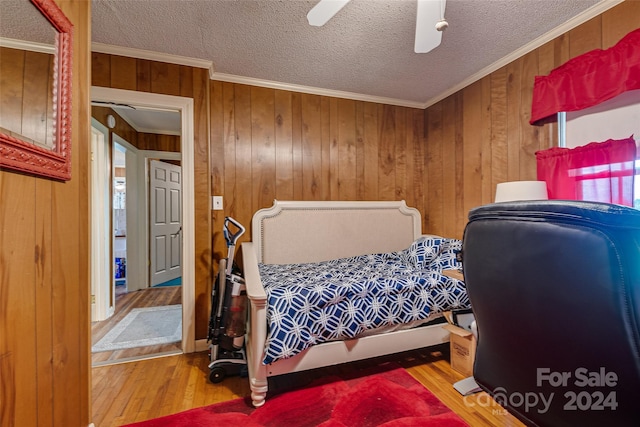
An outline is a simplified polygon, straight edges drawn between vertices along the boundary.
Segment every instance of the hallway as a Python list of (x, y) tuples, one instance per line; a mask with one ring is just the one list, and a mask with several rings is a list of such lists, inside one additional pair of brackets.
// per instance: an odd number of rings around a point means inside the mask
[[(181, 304), (182, 296), (182, 286), (177, 286), (152, 288), (116, 295), (116, 313), (110, 318), (101, 322), (92, 322), (91, 326), (92, 340), (92, 346), (96, 343), (134, 308), (140, 308)], [(113, 363), (139, 359), (149, 355), (182, 353), (180, 342), (167, 344), (92, 353), (92, 366), (98, 366)]]

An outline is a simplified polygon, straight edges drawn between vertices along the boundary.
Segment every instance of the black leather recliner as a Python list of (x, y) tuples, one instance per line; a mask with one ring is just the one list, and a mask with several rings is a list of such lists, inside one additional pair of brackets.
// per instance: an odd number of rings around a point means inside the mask
[(622, 206), (600, 203), (551, 200), (497, 203), (471, 209), (464, 235), (462, 252), (464, 276), (477, 324), (478, 341), (473, 375), (477, 383), (512, 414), (530, 426), (640, 426), (640, 211)]

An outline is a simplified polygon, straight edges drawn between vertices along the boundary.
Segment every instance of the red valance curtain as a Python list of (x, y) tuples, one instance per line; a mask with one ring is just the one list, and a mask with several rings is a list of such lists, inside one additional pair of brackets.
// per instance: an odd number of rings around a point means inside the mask
[(612, 98), (626, 91), (640, 89), (640, 28), (626, 35), (614, 46), (606, 50), (597, 49), (572, 59), (554, 70), (548, 76), (536, 76), (533, 91), (533, 100), (530, 124), (542, 124), (559, 112), (576, 111), (590, 107)]
[(537, 168), (537, 178), (547, 183), (549, 199), (580, 200), (596, 201), (619, 204), (633, 207), (634, 193), (634, 168), (636, 153), (635, 140), (631, 137), (626, 139), (592, 143), (571, 149), (558, 147), (536, 152)]

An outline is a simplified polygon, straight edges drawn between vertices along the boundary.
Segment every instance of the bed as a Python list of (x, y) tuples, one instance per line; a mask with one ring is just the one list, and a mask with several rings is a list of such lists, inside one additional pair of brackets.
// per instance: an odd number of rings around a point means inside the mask
[[(440, 270), (460, 267), (453, 255), (461, 243), (457, 240), (421, 234), (421, 214), (403, 201), (385, 202), (338, 202), (276, 201), (273, 206), (256, 212), (252, 220), (252, 240), (242, 244), (242, 260), (249, 304), (246, 344), (247, 363), (252, 402), (255, 407), (263, 406), (268, 390), (269, 377), (385, 355), (449, 342), (449, 334), (438, 321), (443, 311), (470, 307), (463, 282), (442, 274)], [(299, 318), (286, 318), (293, 309), (275, 303), (278, 292), (288, 300), (297, 300), (296, 316), (309, 313), (314, 297), (301, 302), (292, 290), (299, 286), (305, 295), (317, 291), (316, 298), (329, 292), (316, 283), (304, 285), (309, 277), (333, 277), (355, 264), (355, 271), (347, 280), (357, 288), (341, 295), (330, 294), (322, 304), (323, 310), (328, 301), (347, 305), (337, 309), (344, 316), (349, 312), (358, 319), (358, 323), (373, 323), (372, 328), (337, 326), (345, 334), (323, 333), (312, 329), (305, 331)], [(384, 277), (371, 298), (390, 298), (395, 305), (386, 311), (400, 312), (399, 307), (408, 306), (402, 321), (387, 319), (387, 312), (375, 320), (363, 321), (350, 296), (362, 297), (361, 306), (372, 307), (358, 281), (378, 274), (370, 273), (382, 263), (384, 270), (393, 270), (391, 279)], [(426, 248), (428, 253), (435, 241), (440, 246), (437, 265), (432, 273), (417, 277), (413, 267), (390, 267), (399, 259), (425, 265), (424, 253), (415, 248)], [(407, 296), (398, 296), (393, 289), (399, 287), (406, 288), (406, 283), (421, 289), (423, 298), (417, 297), (408, 302)], [(290, 342), (293, 335), (305, 337), (304, 342)], [(425, 291), (424, 287), (434, 288), (434, 284), (445, 291)], [(415, 301), (430, 301), (426, 308)], [(276, 352), (272, 344), (280, 338)], [(435, 310), (432, 304), (434, 298), (439, 301)], [(293, 279), (292, 285), (282, 286), (286, 281)], [(288, 325), (291, 329), (280, 329), (280, 325)], [(326, 321), (324, 312), (317, 316)]]

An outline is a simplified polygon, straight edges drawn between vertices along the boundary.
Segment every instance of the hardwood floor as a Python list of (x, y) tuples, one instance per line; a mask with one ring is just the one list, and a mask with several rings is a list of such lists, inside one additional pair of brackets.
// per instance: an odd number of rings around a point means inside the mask
[[(93, 422), (96, 427), (113, 427), (157, 417), (250, 395), (248, 378), (228, 377), (221, 383), (213, 384), (208, 381), (208, 352), (176, 355), (115, 365), (96, 367), (92, 370), (93, 398)], [(451, 369), (449, 362), (449, 348), (447, 344), (436, 348), (418, 350), (401, 354), (282, 376), (269, 379), (269, 396), (303, 386), (317, 378), (365, 368), (392, 360), (404, 367), (408, 372), (461, 417), (471, 426), (491, 426), (520, 427), (524, 425), (505, 411), (483, 392), (464, 398), (451, 385), (462, 379), (462, 375)]]
[[(91, 326), (92, 336), (92, 346), (96, 343), (134, 308), (138, 308), (181, 304), (182, 290), (180, 286), (152, 288), (127, 293), (116, 296), (116, 312), (111, 318), (100, 322), (93, 322)], [(181, 353), (181, 343), (158, 345), (111, 351), (92, 353), (92, 366), (114, 363), (158, 355)]]

